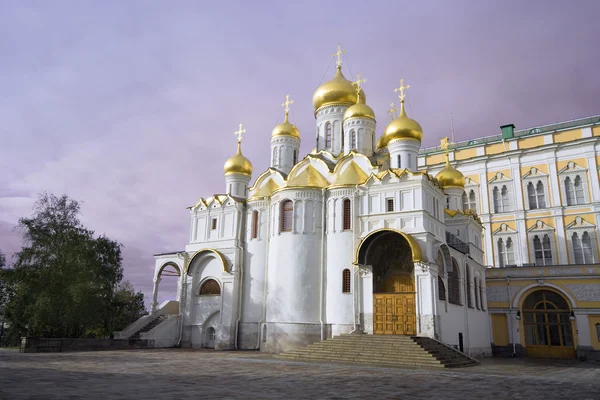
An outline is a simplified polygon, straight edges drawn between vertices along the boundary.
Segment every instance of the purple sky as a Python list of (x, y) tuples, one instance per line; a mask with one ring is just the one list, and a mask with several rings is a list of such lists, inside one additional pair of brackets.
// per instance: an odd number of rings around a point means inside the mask
[(236, 151), (234, 132), (241, 121), (248, 132), (243, 151), (253, 162), (256, 178), (268, 165), (270, 131), (284, 117), (280, 105), (287, 93), (295, 100), (290, 117), (300, 130), (304, 155), (314, 147), (314, 120), (311, 100), (314, 89), (335, 71), (330, 56), (339, 41), (348, 50), (343, 72), (350, 79), (359, 71), (368, 81), (364, 86), (369, 102), (379, 118), (378, 133), (384, 129), (390, 102), (398, 100), (392, 91), (402, 77), (409, 86), (406, 111), (424, 127), (423, 147), (433, 146), (449, 133), (451, 111), (453, 115), (457, 140), (499, 133), (498, 125), (514, 123), (518, 129), (600, 114), (600, 54), (598, 50), (600, 1), (449, 1), (299, 2), (131, 1), (0, 1), (0, 249), (10, 254), (19, 248), (20, 238), (12, 229), (20, 216), (30, 215), (37, 194), (43, 191), (67, 195), (82, 202), (83, 222), (89, 227), (123, 243), (125, 275), (136, 287), (151, 295), (154, 253), (184, 249), (189, 229), (188, 207), (200, 198), (224, 191), (223, 162)]

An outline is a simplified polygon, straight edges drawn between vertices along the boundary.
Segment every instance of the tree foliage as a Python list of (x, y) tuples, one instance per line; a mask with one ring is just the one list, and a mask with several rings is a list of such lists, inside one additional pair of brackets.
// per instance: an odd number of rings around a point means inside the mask
[[(13, 293), (6, 306), (5, 314), (12, 333), (20, 336), (65, 337), (83, 337), (93, 332), (97, 335), (108, 336), (112, 329), (121, 329), (134, 320), (121, 316), (125, 307), (120, 304), (131, 300), (131, 307), (139, 311), (139, 299), (135, 297), (140, 295), (143, 307), (143, 293), (135, 294), (131, 285), (125, 285), (133, 296), (126, 296), (120, 283), (123, 277), (121, 245), (105, 236), (94, 237), (94, 232), (85, 228), (79, 219), (80, 204), (64, 195), (60, 197), (43, 193), (35, 204), (33, 216), (19, 219), (19, 227), (23, 233), (24, 246), (16, 255), (14, 266), (3, 274)], [(134, 318), (134, 314), (130, 312), (129, 317)]]

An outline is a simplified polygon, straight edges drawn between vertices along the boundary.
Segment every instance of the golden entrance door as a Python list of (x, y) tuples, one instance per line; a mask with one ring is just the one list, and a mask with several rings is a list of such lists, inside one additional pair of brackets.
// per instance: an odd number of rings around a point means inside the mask
[(416, 335), (416, 318), (415, 297), (415, 293), (402, 293), (400, 294), (374, 294), (374, 334)]
[(557, 293), (547, 290), (541, 290), (532, 293), (526, 299), (523, 305), (523, 324), (525, 335), (527, 355), (535, 357), (560, 358), (575, 358), (573, 339), (573, 332), (570, 309), (566, 301)]
[(380, 334), (416, 335), (416, 313), (414, 283), (411, 275), (407, 274), (395, 274), (386, 279), (382, 288), (385, 293), (374, 293), (374, 334)]

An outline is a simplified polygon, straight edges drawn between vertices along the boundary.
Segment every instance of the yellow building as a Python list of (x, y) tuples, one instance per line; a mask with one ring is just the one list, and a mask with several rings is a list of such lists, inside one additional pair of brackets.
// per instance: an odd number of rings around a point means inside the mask
[[(450, 154), (451, 163), (466, 176), (463, 209), (477, 212), (484, 228), (482, 248), (488, 268), (486, 293), (493, 334), (494, 351), (536, 356), (559, 357), (600, 358), (600, 287), (599, 238), (596, 227), (600, 224), (600, 186), (599, 175), (600, 153), (600, 116), (515, 131), (514, 125), (501, 126), (501, 134), (455, 143)], [(419, 168), (433, 174), (444, 167), (445, 152), (439, 146), (422, 150), (419, 154)], [(472, 243), (472, 238), (461, 238)]]

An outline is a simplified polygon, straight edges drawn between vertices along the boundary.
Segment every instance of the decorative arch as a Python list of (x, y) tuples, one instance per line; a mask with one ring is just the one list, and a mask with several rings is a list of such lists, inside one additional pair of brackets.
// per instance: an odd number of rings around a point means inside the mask
[(164, 263), (159, 269), (156, 275), (156, 277), (162, 276), (161, 275), (162, 273), (165, 268), (170, 266), (176, 269), (178, 276), (181, 276), (181, 267), (176, 263), (172, 261), (167, 261), (169, 262)]
[(515, 295), (512, 301), (514, 308), (521, 309), (523, 303), (527, 296), (533, 292), (537, 290), (546, 290), (553, 291), (560, 295), (564, 297), (568, 304), (571, 309), (576, 307), (577, 303), (574, 297), (569, 293), (559, 286), (549, 283), (544, 282), (543, 284), (536, 283), (528, 285), (522, 288)]
[(413, 262), (419, 262), (423, 261), (421, 249), (417, 241), (411, 236), (401, 231), (391, 228), (383, 228), (371, 232), (361, 240), (357, 248), (355, 255), (354, 265), (364, 264), (367, 249), (374, 239), (375, 239), (381, 234), (385, 232), (391, 232), (396, 233), (403, 237), (408, 243), (411, 250)]
[(206, 254), (210, 255), (217, 259), (221, 262), (222, 266), (224, 272), (228, 272), (227, 269), (227, 262), (225, 257), (222, 253), (217, 250), (212, 248), (202, 249), (195, 252), (189, 259), (185, 267), (185, 273), (189, 275), (189, 268), (192, 263), (196, 258)]

